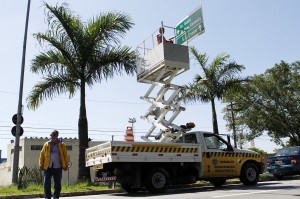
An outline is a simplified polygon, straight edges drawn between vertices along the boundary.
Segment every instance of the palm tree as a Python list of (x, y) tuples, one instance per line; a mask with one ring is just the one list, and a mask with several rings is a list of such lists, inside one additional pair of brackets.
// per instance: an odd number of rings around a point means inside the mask
[(92, 85), (111, 78), (115, 75), (121, 75), (124, 70), (128, 75), (132, 75), (136, 72), (135, 58), (135, 54), (128, 46), (120, 46), (120, 41), (117, 36), (123, 36), (133, 25), (129, 16), (125, 14), (117, 12), (100, 13), (100, 15), (91, 19), (87, 23), (83, 23), (78, 16), (74, 15), (68, 8), (67, 4), (52, 6), (45, 3), (49, 28), (48, 32), (33, 34), (41, 45), (47, 44), (47, 48), (33, 59), (31, 69), (32, 73), (43, 74), (43, 81), (35, 84), (27, 99), (28, 101), (28, 107), (34, 110), (40, 105), (44, 99), (51, 99), (60, 94), (68, 93), (72, 98), (79, 89), (80, 95), (80, 105), (78, 126), (79, 148), (79, 163), (78, 180), (86, 179), (90, 179), (90, 175), (89, 168), (85, 168), (85, 150), (88, 146), (88, 125), (86, 113), (86, 105), (85, 98), (86, 86), (92, 87)]
[(202, 54), (197, 51), (195, 47), (191, 47), (190, 50), (193, 56), (199, 64), (203, 72), (203, 75), (196, 74), (192, 83), (189, 83), (183, 86), (182, 94), (181, 99), (185, 102), (197, 102), (195, 101), (209, 102), (211, 103), (212, 113), (213, 133), (219, 134), (218, 127), (216, 110), (215, 109), (215, 101), (216, 97), (219, 100), (223, 98), (223, 97), (228, 91), (238, 87), (239, 83), (244, 80), (235, 76), (244, 69), (244, 65), (240, 65), (233, 61), (229, 61), (230, 56), (227, 54), (218, 55), (217, 57), (213, 59), (212, 63), (208, 64), (208, 56), (204, 53)]

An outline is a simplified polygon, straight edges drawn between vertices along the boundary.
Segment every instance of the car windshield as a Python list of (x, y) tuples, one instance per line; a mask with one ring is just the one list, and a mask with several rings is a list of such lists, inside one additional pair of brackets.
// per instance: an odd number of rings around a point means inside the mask
[(299, 155), (299, 153), (300, 147), (293, 147), (289, 148), (285, 148), (280, 150), (276, 155), (277, 156), (284, 156), (295, 155)]

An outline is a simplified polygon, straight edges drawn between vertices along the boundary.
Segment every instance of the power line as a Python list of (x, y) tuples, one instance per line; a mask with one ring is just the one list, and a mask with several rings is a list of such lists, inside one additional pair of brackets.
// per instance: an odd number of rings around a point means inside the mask
[[(140, 105), (147, 105), (147, 103), (141, 102), (134, 102), (118, 101), (108, 100), (104, 100), (88, 99), (87, 97), (86, 101), (94, 102), (105, 103), (123, 104), (127, 104)], [(55, 99), (69, 100), (73, 100), (78, 101), (81, 99), (75, 98), (71, 98), (59, 97), (55, 97)], [(198, 106), (207, 105), (210, 103), (193, 103), (191, 104), (183, 104), (185, 105), (194, 106)], [(4, 91), (0, 91), (0, 93), (11, 94), (17, 95), (19, 93)], [(215, 105), (218, 106), (225, 105), (221, 103), (220, 104), (216, 103)]]
[[(126, 131), (124, 130), (110, 130), (92, 129), (87, 130), (90, 132), (106, 132), (119, 133), (123, 133)], [(37, 127), (29, 127), (23, 126), (24, 129), (42, 130), (53, 130), (53, 128)], [(77, 133), (78, 129), (73, 129), (61, 128), (57, 128), (58, 130), (65, 131), (76, 131)], [(13, 126), (0, 126), (1, 127), (7, 128), (11, 128)], [(47, 132), (42, 132), (32, 131), (30, 132), (42, 133), (49, 133)], [(144, 133), (146, 132), (133, 131), (136, 133)], [(9, 130), (2, 130), (5, 131), (11, 131)], [(31, 131), (27, 131), (29, 132)]]
[[(146, 104), (148, 103), (140, 102), (132, 102), (118, 101), (106, 100), (102, 100), (88, 99), (87, 97), (86, 101), (95, 102), (104, 103), (108, 103), (123, 104)], [(81, 99), (75, 98), (69, 98), (61, 97), (57, 97), (54, 99), (70, 100), (78, 101)], [(18, 93), (13, 92), (1, 91), (0, 92), (0, 93), (11, 94), (17, 95)]]
[(17, 95), (18, 93), (13, 92), (1, 91), (0, 92), (1, 93), (12, 94)]

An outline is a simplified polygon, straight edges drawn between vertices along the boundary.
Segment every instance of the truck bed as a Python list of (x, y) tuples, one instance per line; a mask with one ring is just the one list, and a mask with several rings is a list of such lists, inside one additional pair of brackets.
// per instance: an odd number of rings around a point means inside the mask
[(93, 166), (94, 169), (102, 169), (104, 164), (112, 162), (201, 162), (201, 155), (198, 154), (199, 150), (199, 144), (181, 143), (174, 143), (168, 144), (164, 143), (146, 142), (135, 142), (113, 141), (109, 141), (102, 144), (92, 147), (88, 148), (86, 151), (86, 166)]

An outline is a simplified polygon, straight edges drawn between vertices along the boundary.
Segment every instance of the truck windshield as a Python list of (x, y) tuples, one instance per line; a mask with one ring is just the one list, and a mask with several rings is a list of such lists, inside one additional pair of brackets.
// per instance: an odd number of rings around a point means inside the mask
[(227, 148), (229, 148), (227, 143), (219, 137), (216, 136), (212, 134), (204, 134), (204, 139), (207, 149), (216, 149), (222, 150), (224, 151), (229, 149)]

